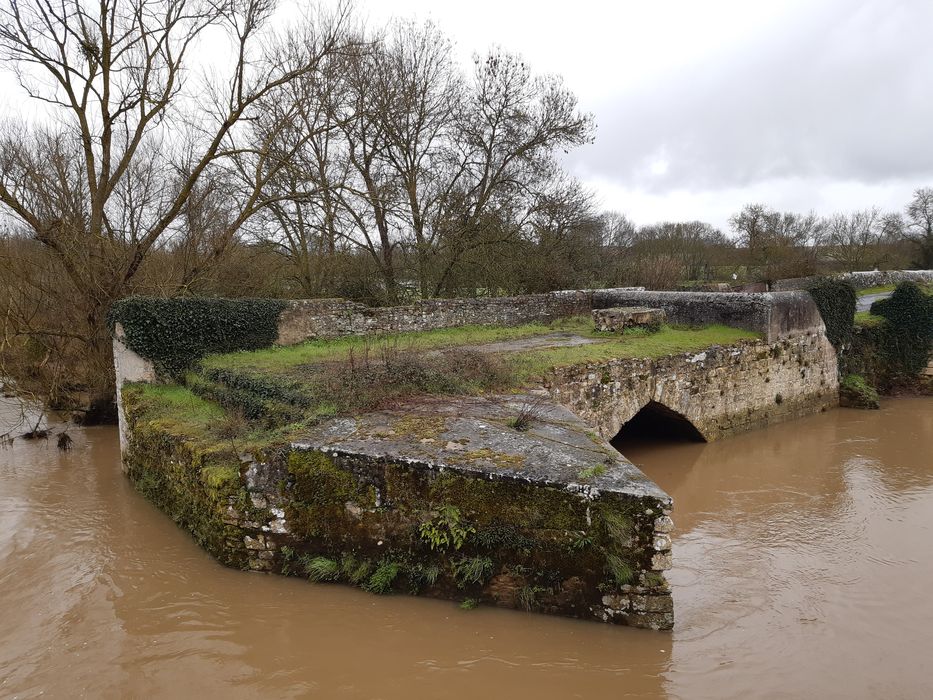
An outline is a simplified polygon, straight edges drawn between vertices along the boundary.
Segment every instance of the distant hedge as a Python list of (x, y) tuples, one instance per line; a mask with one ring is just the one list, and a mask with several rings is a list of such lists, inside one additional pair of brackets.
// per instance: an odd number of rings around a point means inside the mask
[(279, 316), (286, 306), (286, 301), (271, 299), (174, 298), (130, 297), (113, 304), (108, 320), (112, 333), (116, 323), (120, 323), (124, 331), (126, 345), (139, 355), (152, 361), (158, 373), (175, 378), (179, 377), (206, 354), (258, 349), (271, 346), (277, 338)]
[(856, 308), (856, 293), (852, 285), (844, 281), (828, 278), (823, 278), (808, 289), (815, 302), (825, 325), (827, 337), (836, 349), (840, 350), (851, 342)]

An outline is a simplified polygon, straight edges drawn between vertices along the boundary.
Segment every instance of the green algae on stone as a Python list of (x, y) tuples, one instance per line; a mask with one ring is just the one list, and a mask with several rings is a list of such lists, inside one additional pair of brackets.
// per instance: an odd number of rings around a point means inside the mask
[(353, 515), (352, 510), (356, 509), (361, 513), (376, 507), (376, 491), (374, 485), (361, 483), (353, 473), (337, 465), (333, 457), (323, 452), (314, 450), (291, 451), (287, 460), (287, 466), (292, 482), (288, 489), (290, 498), (286, 507), (287, 518), (295, 532), (305, 537), (325, 537), (329, 540), (341, 541), (351, 536), (353, 531), (361, 527), (361, 519)]

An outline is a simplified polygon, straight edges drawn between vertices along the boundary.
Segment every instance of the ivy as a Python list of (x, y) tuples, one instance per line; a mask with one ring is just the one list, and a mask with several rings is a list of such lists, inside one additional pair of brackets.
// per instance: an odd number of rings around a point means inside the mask
[(928, 362), (933, 341), (933, 297), (925, 293), (915, 282), (902, 282), (895, 290), (891, 297), (874, 302), (871, 307), (872, 314), (884, 317), (887, 321), (886, 328), (881, 328), (880, 333), (886, 335), (879, 348), (887, 360), (894, 373), (908, 376), (918, 374)]
[(277, 338), (279, 316), (288, 302), (272, 299), (174, 298), (131, 297), (115, 302), (107, 319), (112, 333), (117, 323), (122, 325), (127, 346), (141, 356), (152, 361), (159, 373), (177, 379), (206, 354), (258, 349), (271, 346)]
[(840, 280), (824, 278), (815, 283), (808, 291), (816, 304), (825, 325), (827, 337), (838, 351), (850, 343), (852, 337), (856, 307), (856, 293), (851, 284)]

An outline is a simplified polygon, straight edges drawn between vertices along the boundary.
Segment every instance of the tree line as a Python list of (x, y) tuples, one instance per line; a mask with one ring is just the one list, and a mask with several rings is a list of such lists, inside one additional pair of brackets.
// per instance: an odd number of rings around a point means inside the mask
[(825, 219), (781, 213), (753, 204), (732, 218), (733, 238), (701, 221), (636, 226), (622, 214), (599, 211), (594, 195), (560, 166), (560, 154), (594, 139), (595, 123), (558, 76), (537, 74), (519, 56), (497, 47), (462, 68), (447, 37), (434, 24), (397, 21), (376, 29), (362, 24), (349, 4), (309, 11), (283, 29), (274, 28), (275, 4), (270, 0), (101, 0), (7, 0), (0, 8), (0, 56), (38, 111), (38, 118), (0, 124), (0, 374), (50, 405), (82, 411), (90, 421), (112, 412), (113, 380), (107, 313), (114, 300), (133, 294), (304, 297), (340, 296), (382, 305), (429, 297), (514, 294), (563, 288), (631, 284), (667, 289), (689, 280), (772, 278), (831, 266), (905, 265), (916, 251), (921, 265), (933, 266), (933, 190), (921, 190), (901, 217), (883, 216), (877, 209)]

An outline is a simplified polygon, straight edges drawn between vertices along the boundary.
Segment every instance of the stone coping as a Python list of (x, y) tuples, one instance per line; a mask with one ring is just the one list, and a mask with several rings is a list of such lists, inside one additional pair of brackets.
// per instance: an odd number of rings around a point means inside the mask
[[(392, 410), (376, 411), (353, 418), (337, 418), (314, 428), (302, 439), (292, 443), (292, 448), (363, 456), (420, 465), (431, 469), (450, 470), (558, 487), (595, 496), (602, 491), (637, 497), (654, 497), (671, 506), (671, 498), (569, 410), (552, 402), (539, 392), (526, 394), (477, 397), (437, 397), (423, 398)], [(508, 424), (525, 408), (534, 414), (526, 430), (518, 430)]]

